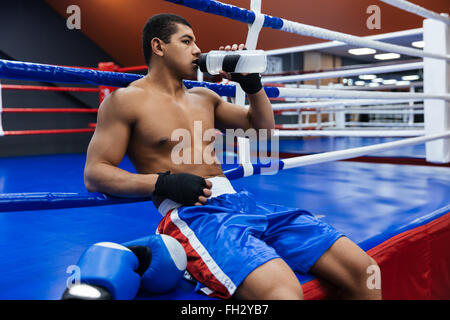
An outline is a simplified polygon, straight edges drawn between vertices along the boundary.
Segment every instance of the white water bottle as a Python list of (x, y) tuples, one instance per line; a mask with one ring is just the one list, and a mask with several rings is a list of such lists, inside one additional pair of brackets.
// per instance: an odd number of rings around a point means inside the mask
[(267, 58), (266, 53), (262, 50), (248, 50), (226, 51), (221, 51), (215, 50), (205, 54), (201, 54), (198, 63), (201, 71), (210, 73), (212, 75), (218, 75), (220, 70), (233, 73), (261, 73), (265, 71), (267, 67)]

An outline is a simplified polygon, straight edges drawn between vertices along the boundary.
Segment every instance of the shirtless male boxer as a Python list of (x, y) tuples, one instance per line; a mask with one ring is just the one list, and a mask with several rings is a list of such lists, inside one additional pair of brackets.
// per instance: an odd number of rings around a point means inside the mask
[[(173, 163), (171, 156), (172, 148), (179, 142), (170, 140), (173, 131), (182, 128), (194, 135), (194, 121), (201, 121), (202, 130), (233, 128), (273, 130), (274, 118), (271, 105), (262, 87), (259, 75), (223, 74), (238, 82), (247, 94), (250, 105), (249, 109), (225, 101), (213, 91), (199, 86), (188, 90), (181, 80), (195, 77), (197, 68), (196, 61), (201, 53), (191, 26), (184, 18), (170, 14), (159, 14), (149, 19), (143, 30), (143, 49), (149, 71), (146, 76), (112, 93), (104, 100), (99, 109), (97, 126), (88, 149), (84, 177), (87, 190), (125, 197), (152, 196), (155, 205), (164, 217), (158, 227), (158, 232), (173, 236), (183, 245), (188, 257), (187, 271), (199, 282), (197, 288), (214, 297), (246, 299), (303, 299), (303, 290), (294, 272), (312, 273), (338, 289), (344, 299), (381, 299), (381, 288), (368, 287), (369, 267), (377, 263), (353, 242), (330, 226), (322, 222), (306, 211), (256, 202), (251, 194), (245, 190), (236, 192), (224, 175), (220, 163), (209, 164)], [(136, 174), (117, 168), (126, 153), (136, 169)], [(203, 141), (182, 151), (193, 154), (208, 145), (211, 141)], [(235, 44), (221, 49), (230, 50), (244, 49)]]

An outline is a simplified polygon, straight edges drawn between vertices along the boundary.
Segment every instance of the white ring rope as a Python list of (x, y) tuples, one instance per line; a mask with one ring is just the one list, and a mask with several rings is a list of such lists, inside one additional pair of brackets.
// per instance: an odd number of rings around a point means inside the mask
[(343, 42), (351, 45), (371, 48), (383, 51), (392, 52), (416, 57), (427, 58), (432, 58), (450, 60), (450, 55), (437, 54), (407, 47), (366, 39), (360, 37), (326, 29), (283, 19), (283, 26), (281, 30), (288, 32), (306, 36)]
[[(279, 55), (291, 53), (296, 53), (300, 52), (313, 51), (345, 46), (347, 44), (336, 41), (329, 41), (313, 44), (296, 46), (269, 50), (265, 51), (268, 56)], [(389, 41), (392, 39), (407, 37), (411, 37), (422, 36), (423, 32), (423, 28), (415, 28), (417, 29), (412, 29), (394, 32), (362, 37), (363, 38), (380, 41)]]
[(311, 80), (347, 77), (356, 76), (370, 74), (379, 74), (386, 73), (403, 71), (416, 70), (423, 69), (423, 62), (415, 62), (413, 63), (408, 63), (391, 65), (374, 67), (353, 69), (349, 70), (342, 70), (304, 74), (300, 75), (278, 76), (264, 76), (263, 74), (262, 81), (264, 83), (276, 82), (280, 83), (300, 81)]
[(353, 108), (355, 107), (345, 108), (323, 108), (325, 109), (318, 108), (322, 113), (335, 112), (346, 112), (350, 114), (352, 113), (361, 111), (361, 113), (372, 113), (372, 111), (383, 111), (387, 113), (396, 113), (394, 114), (403, 113), (411, 113), (411, 111), (407, 111), (403, 109), (423, 109), (418, 111), (412, 111), (417, 112), (423, 114), (423, 110), (424, 106), (422, 103), (417, 105), (406, 105), (384, 106), (370, 106), (358, 108), (359, 107)]
[[(405, 110), (398, 110), (391, 108), (382, 109), (374, 107), (360, 108), (352, 108), (330, 109), (320, 111), (325, 114), (335, 112), (344, 112), (350, 114), (393, 114), (397, 115), (414, 114), (424, 114), (423, 107), (422, 105), (421, 108), (422, 110), (411, 111)], [(316, 111), (302, 111), (302, 114), (307, 115), (305, 114), (310, 114), (310, 115), (319, 113)], [(401, 108), (396, 109), (411, 109), (411, 106), (401, 106)], [(298, 114), (298, 112), (293, 112), (289, 115)]]
[(341, 130), (337, 129), (335, 130), (276, 130), (274, 135), (281, 137), (347, 137), (409, 137), (424, 136), (426, 131), (422, 130), (381, 130)]
[(368, 146), (348, 149), (317, 154), (298, 157), (283, 159), (285, 169), (295, 168), (308, 165), (348, 159), (384, 151), (391, 149), (408, 146), (419, 144), (439, 139), (450, 138), (450, 131), (448, 131), (443, 133), (405, 139), (398, 141), (384, 143)]
[(345, 125), (349, 127), (374, 127), (383, 128), (383, 129), (387, 127), (394, 128), (402, 128), (409, 127), (424, 128), (424, 123), (414, 123), (410, 124), (408, 123), (384, 122), (345, 122)]
[[(318, 38), (342, 42), (350, 45), (367, 47), (383, 51), (394, 52), (409, 56), (434, 58), (439, 59), (450, 60), (450, 55), (442, 54), (437, 54), (407, 47), (366, 39), (360, 37), (305, 24), (294, 22), (281, 18), (265, 15), (265, 26), (291, 33)], [(219, 1), (207, 0), (191, 0), (187, 1), (179, 0), (167, 0), (165, 1), (174, 2), (198, 10), (226, 17), (243, 22), (252, 23), (255, 19), (254, 15), (251, 11), (235, 6), (223, 3)]]
[[(300, 23), (265, 15), (264, 26), (296, 34), (346, 43), (358, 47), (367, 47), (383, 51), (392, 52), (414, 57), (450, 60), (450, 56), (446, 51), (442, 54), (419, 50), (404, 46), (395, 45), (383, 42), (366, 39), (360, 37)], [(374, 92), (358, 91), (325, 90), (294, 88), (285, 88), (266, 88), (266, 90), (278, 91), (277, 97), (312, 98), (343, 99), (374, 99), (397, 100), (401, 99), (444, 100), (450, 101), (450, 94), (442, 93), (433, 94), (427, 93)], [(346, 159), (386, 150), (450, 137), (450, 130), (446, 132), (365, 147), (351, 149), (284, 160), (284, 170), (305, 165)], [(167, 0), (199, 10), (226, 17), (251, 24), (255, 21), (255, 13), (238, 7), (211, 0)]]
[[(376, 128), (374, 127), (383, 128), (394, 128), (399, 129), (408, 127), (409, 129), (414, 127), (419, 128), (424, 128), (424, 123), (412, 123), (412, 124), (400, 122), (396, 123), (397, 122), (345, 122), (346, 128), (363, 127), (369, 127)], [(319, 123), (306, 123), (300, 124), (296, 123), (286, 124), (281, 124), (279, 129), (292, 129), (309, 128), (314, 127), (318, 130), (320, 125), (321, 128), (334, 129), (336, 128), (330, 127), (336, 124), (333, 122), (321, 122)]]
[[(373, 100), (373, 99), (363, 99), (359, 100), (332, 100), (309, 102), (281, 103), (272, 104), (273, 110), (281, 110), (301, 108), (333, 108), (337, 106), (361, 106), (368, 105), (366, 106), (379, 105), (383, 105), (387, 104), (413, 102), (419, 102), (423, 100), (419, 99), (405, 99), (393, 100), (385, 101), (377, 99)], [(392, 107), (396, 107), (393, 104)]]
[(423, 17), (426, 18), (438, 20), (445, 23), (450, 25), (450, 19), (447, 17), (443, 15), (436, 13), (425, 8), (410, 2), (403, 0), (379, 0), (385, 3), (398, 8), (409, 12)]
[(279, 87), (279, 97), (315, 98), (342, 99), (384, 99), (388, 100), (411, 99), (437, 99), (450, 100), (450, 94), (437, 94), (415, 93), (389, 92), (379, 92), (357, 91), (329, 90), (324, 90), (296, 88)]

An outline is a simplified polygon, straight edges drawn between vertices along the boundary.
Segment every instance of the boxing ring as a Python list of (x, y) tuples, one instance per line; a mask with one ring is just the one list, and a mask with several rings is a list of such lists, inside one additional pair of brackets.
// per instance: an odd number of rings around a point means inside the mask
[[(421, 100), (425, 105), (425, 129), (420, 131), (372, 135), (367, 133), (354, 137), (341, 133), (332, 135), (322, 131), (278, 130), (277, 136), (315, 135), (321, 138), (312, 140), (280, 140), (279, 150), (282, 160), (276, 159), (275, 174), (260, 174), (268, 165), (260, 165), (252, 156), (251, 161), (222, 165), (235, 190), (246, 189), (265, 202), (305, 209), (345, 234), (376, 260), (381, 269), (384, 299), (450, 299), (450, 175), (447, 154), (450, 131), (440, 126), (431, 126), (427, 121), (436, 119), (435, 111), (448, 118), (450, 95), (444, 91), (433, 91), (427, 86), (424, 93), (379, 92), (307, 89), (265, 86), (266, 93), (270, 98), (293, 97), (321, 99), (372, 99), (376, 101)], [(85, 154), (0, 158), (0, 234), (2, 238), (0, 254), (0, 299), (60, 299), (69, 278), (68, 266), (75, 264), (85, 249), (95, 243), (107, 241), (122, 243), (154, 233), (161, 217), (149, 198), (124, 199), (86, 192), (83, 181)], [(105, 87), (124, 87), (141, 75), (0, 60), (0, 78), (67, 83), (89, 83)], [(271, 27), (291, 32), (297, 29), (298, 24), (261, 14), (254, 2), (251, 11), (213, 1), (199, 0), (169, 1), (203, 11), (228, 17), (251, 25), (247, 47), (256, 46), (255, 34), (260, 31), (251, 28)], [(448, 64), (449, 53), (433, 53), (363, 40), (357, 37), (329, 32), (302, 25), (309, 34), (357, 45), (390, 50), (424, 58), (424, 73), (434, 62)], [(141, 290), (135, 299), (210, 299), (205, 295), (195, 293), (195, 284), (183, 279), (175, 290), (165, 294), (151, 294)], [(333, 288), (308, 274), (297, 274), (303, 289), (305, 299), (321, 299), (334, 296)], [(202, 86), (210, 88), (221, 96), (238, 98), (240, 88), (229, 84), (217, 84), (195, 81), (184, 81), (186, 87)], [(399, 159), (399, 163), (415, 157), (439, 165), (416, 165), (355, 161), (355, 157), (376, 155)], [(119, 166), (131, 172), (136, 172), (127, 157)], [(431, 21), (447, 26), (450, 19), (443, 17), (444, 21)], [(9, 134), (0, 127), (0, 136)]]

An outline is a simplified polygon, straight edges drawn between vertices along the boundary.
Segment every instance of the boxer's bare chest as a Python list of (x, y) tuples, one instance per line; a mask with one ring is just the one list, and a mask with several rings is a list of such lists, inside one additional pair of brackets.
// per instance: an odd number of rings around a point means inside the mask
[(202, 95), (188, 93), (178, 100), (162, 95), (152, 95), (151, 101), (146, 101), (137, 108), (137, 119), (132, 128), (129, 144), (128, 153), (136, 167), (141, 171), (150, 172), (159, 167), (172, 168), (175, 164), (180, 169), (193, 169), (194, 164), (199, 170), (204, 164), (197, 154), (201, 156), (214, 140), (214, 135), (210, 133), (214, 131), (214, 104)]

